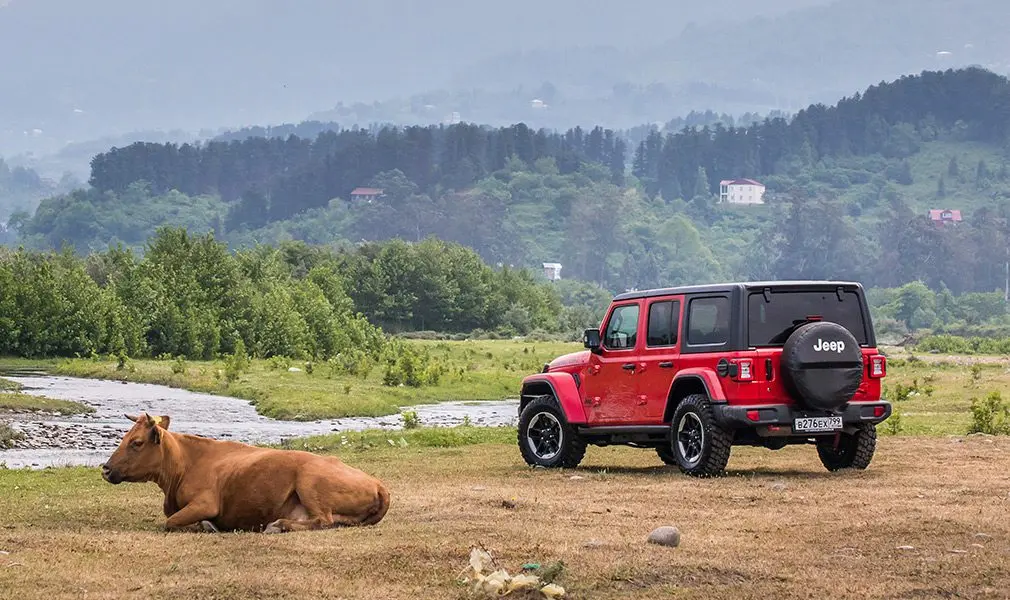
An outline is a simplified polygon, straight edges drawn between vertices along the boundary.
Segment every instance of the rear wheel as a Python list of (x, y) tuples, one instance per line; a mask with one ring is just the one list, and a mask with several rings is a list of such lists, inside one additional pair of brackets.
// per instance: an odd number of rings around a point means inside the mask
[(876, 443), (876, 427), (872, 424), (860, 424), (854, 434), (842, 433), (838, 437), (832, 436), (818, 441), (817, 448), (818, 454), (823, 465), (830, 471), (836, 471), (847, 468), (860, 469), (866, 469), (872, 460)]
[(587, 444), (568, 423), (554, 396), (541, 396), (529, 402), (520, 413), (517, 436), (519, 448), (524, 459), (529, 465), (551, 468), (576, 468), (586, 453)]
[(684, 398), (675, 411), (671, 425), (671, 434), (670, 447), (658, 449), (659, 455), (665, 462), (669, 456), (682, 472), (695, 477), (708, 477), (720, 474), (724, 471), (730, 455), (733, 437), (731, 432), (719, 426), (714, 417), (714, 413), (707, 397), (701, 394), (696, 394)]

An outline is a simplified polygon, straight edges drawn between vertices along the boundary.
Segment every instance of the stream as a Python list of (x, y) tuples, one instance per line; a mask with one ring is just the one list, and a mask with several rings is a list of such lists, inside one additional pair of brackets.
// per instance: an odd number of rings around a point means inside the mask
[[(242, 399), (199, 393), (157, 385), (41, 375), (23, 376), (4, 375), (5, 379), (15, 381), (23, 386), (23, 393), (79, 402), (97, 409), (91, 414), (68, 416), (51, 413), (13, 413), (0, 415), (1, 419), (26, 436), (11, 450), (0, 450), (0, 464), (10, 468), (39, 468), (76, 465), (95, 466), (105, 461), (118, 445), (123, 435), (133, 424), (123, 415), (147, 412), (154, 415), (170, 415), (172, 431), (253, 444), (272, 444), (298, 437), (368, 429), (401, 429), (403, 421), (400, 415), (377, 417), (359, 417), (303, 422), (275, 420), (258, 414), (252, 404)], [(453, 426), (462, 423), (467, 416), (475, 427), (509, 425), (516, 423), (518, 401), (492, 402), (451, 402), (411, 407), (425, 426)]]

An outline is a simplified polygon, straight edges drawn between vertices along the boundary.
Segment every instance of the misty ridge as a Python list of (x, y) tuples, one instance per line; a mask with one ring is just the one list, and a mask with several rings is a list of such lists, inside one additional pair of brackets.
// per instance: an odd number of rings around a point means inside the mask
[(24, 163), (61, 150), (67, 145), (115, 135), (147, 140), (136, 131), (208, 137), (224, 128), (297, 122), (310, 118), (348, 126), (378, 123), (417, 124), (459, 120), (497, 126), (522, 122), (534, 127), (562, 128), (576, 126), (633, 127), (707, 109), (733, 114), (798, 110), (813, 102), (832, 102), (870, 84), (908, 73), (974, 64), (1005, 73), (1008, 41), (991, 24), (1010, 14), (1007, 4), (993, 0), (944, 1), (809, 0), (677, 2), (638, 0), (624, 3), (566, 0), (545, 3), (523, 0), (502, 4), (453, 0), (424, 6), (405, 0), (334, 2), (307, 0), (292, 6), (278, 0), (138, 3), (126, 0), (9, 0), (0, 10), (0, 52), (11, 59), (0, 75), (0, 156), (31, 153)]

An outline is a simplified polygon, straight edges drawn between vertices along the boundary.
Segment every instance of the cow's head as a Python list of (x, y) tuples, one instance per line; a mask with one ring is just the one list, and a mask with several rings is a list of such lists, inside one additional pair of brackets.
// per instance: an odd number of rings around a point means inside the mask
[(102, 467), (102, 475), (105, 480), (113, 484), (124, 482), (142, 482), (156, 479), (162, 466), (163, 447), (162, 443), (165, 432), (169, 426), (170, 420), (168, 416), (153, 417), (145, 413), (139, 416), (124, 415), (136, 424), (126, 434), (117, 449)]

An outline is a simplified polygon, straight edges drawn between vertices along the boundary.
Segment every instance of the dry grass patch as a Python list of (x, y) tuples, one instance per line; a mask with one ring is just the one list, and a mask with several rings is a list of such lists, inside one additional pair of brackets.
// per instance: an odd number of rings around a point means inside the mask
[[(573, 471), (530, 470), (521, 464), (514, 445), (492, 444), (454, 448), (379, 448), (346, 452), (343, 459), (386, 480), (394, 497), (387, 518), (375, 528), (266, 536), (251, 534), (162, 534), (161, 495), (153, 485), (107, 485), (92, 468), (38, 472), (0, 471), (0, 550), (11, 553), (0, 557), (0, 597), (99, 598), (468, 598), (470, 591), (455, 580), (467, 564), (471, 545), (483, 545), (512, 574), (525, 563), (565, 564), (558, 581), (573, 598), (867, 598), (1004, 597), (1010, 584), (1010, 476), (1007, 469), (1010, 440), (974, 437), (962, 441), (939, 438), (883, 438), (869, 471), (830, 474), (822, 469), (812, 448), (790, 448), (777, 452), (735, 448), (728, 478), (694, 480), (662, 467), (652, 451), (590, 448), (583, 468)], [(644, 543), (649, 531), (667, 523), (682, 531), (681, 547), (672, 549)]]

